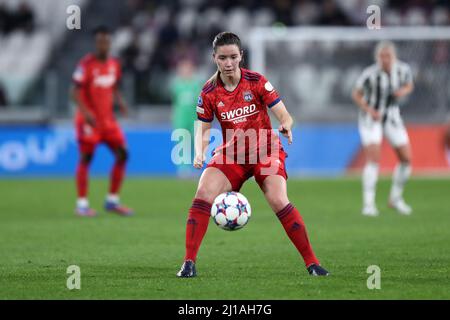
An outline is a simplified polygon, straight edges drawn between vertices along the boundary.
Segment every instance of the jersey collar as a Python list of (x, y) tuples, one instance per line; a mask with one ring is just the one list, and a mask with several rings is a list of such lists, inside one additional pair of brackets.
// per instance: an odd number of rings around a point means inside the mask
[(243, 72), (242, 68), (239, 68), (241, 73), (240, 76), (239, 82), (238, 83), (234, 89), (235, 90), (230, 91), (226, 89), (224, 84), (220, 76), (220, 70), (218, 73), (218, 83), (223, 89), (226, 93), (231, 94), (235, 93), (237, 89), (240, 85), (242, 81), (243, 76)]

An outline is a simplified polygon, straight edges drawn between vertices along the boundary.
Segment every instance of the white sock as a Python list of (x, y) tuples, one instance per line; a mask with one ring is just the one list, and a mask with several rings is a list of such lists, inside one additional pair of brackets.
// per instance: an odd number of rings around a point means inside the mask
[(376, 186), (378, 178), (378, 174), (379, 166), (377, 163), (371, 162), (367, 162), (363, 170), (362, 180), (363, 188), (363, 200), (364, 206), (375, 206)]
[(89, 202), (87, 198), (78, 198), (77, 201), (77, 207), (80, 208), (88, 208), (89, 206)]
[(120, 199), (118, 195), (116, 194), (108, 194), (107, 197), (107, 201), (110, 202), (117, 204), (120, 202)]
[(390, 195), (390, 199), (391, 201), (395, 201), (399, 199), (402, 199), (404, 186), (408, 179), (412, 171), (411, 166), (409, 163), (399, 163), (396, 167), (393, 174), (393, 178), (391, 190)]

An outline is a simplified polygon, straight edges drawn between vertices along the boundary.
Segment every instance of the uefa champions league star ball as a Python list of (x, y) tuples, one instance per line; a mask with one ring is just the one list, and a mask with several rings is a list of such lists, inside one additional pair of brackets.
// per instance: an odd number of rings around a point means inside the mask
[(224, 230), (231, 231), (238, 230), (244, 227), (248, 222), (251, 216), (251, 207), (246, 197), (240, 193), (236, 192), (226, 192), (216, 197), (211, 209), (211, 215), (217, 225)]

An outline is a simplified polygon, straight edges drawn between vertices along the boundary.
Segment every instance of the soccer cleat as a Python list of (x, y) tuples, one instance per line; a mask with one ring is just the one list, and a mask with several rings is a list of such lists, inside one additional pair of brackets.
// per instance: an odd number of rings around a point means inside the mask
[(118, 215), (125, 216), (130, 216), (134, 213), (132, 209), (126, 207), (121, 205), (118, 203), (109, 201), (105, 201), (105, 203), (104, 207), (106, 211), (113, 213), (117, 213)]
[(379, 212), (375, 205), (367, 205), (363, 207), (362, 214), (365, 216), (369, 216), (374, 217), (379, 215)]
[(399, 199), (395, 201), (389, 201), (389, 207), (393, 208), (393, 209), (397, 210), (397, 212), (403, 215), (409, 215), (412, 213), (412, 209), (408, 204), (407, 205), (403, 199)]
[(96, 211), (88, 207), (78, 207), (75, 209), (75, 213), (79, 216), (93, 217), (97, 215)]
[(313, 264), (308, 267), (307, 266), (308, 273), (312, 276), (328, 276), (329, 274), (329, 272), (319, 265), (315, 264)]
[(183, 278), (187, 278), (196, 277), (197, 275), (195, 264), (192, 260), (188, 260), (184, 262), (180, 270), (177, 274), (178, 277)]

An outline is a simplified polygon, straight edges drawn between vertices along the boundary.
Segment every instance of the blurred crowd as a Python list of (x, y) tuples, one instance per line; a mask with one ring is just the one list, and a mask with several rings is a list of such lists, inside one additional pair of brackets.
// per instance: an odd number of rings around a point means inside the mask
[(0, 34), (8, 34), (14, 31), (23, 31), (29, 33), (34, 31), (35, 24), (35, 20), (34, 13), (32, 9), (26, 2), (22, 2), (16, 8), (12, 9), (6, 6), (2, 3), (0, 3)]
[[(176, 0), (172, 1), (156, 0), (127, 0), (127, 11), (123, 13), (121, 30), (117, 31), (123, 37), (118, 49), (126, 62), (127, 67), (138, 70), (146, 69), (155, 64), (167, 70), (174, 68), (180, 56), (197, 59), (196, 50), (209, 46), (215, 34), (223, 30), (230, 30), (242, 35), (252, 26), (269, 26), (275, 24), (289, 26), (357, 26), (364, 25), (367, 18), (367, 7), (372, 4), (379, 4), (382, 9), (383, 25), (450, 25), (450, 0), (391, 0), (387, 1), (365, 0), (323, 0), (319, 1), (307, 0)], [(154, 51), (155, 46), (160, 49)]]
[(164, 72), (173, 72), (179, 60), (190, 59), (197, 65), (205, 65), (209, 61), (211, 52), (210, 48), (214, 35), (223, 30), (231, 31), (240, 35), (245, 46), (249, 28), (257, 26), (365, 26), (368, 15), (366, 11), (369, 5), (376, 4), (380, 6), (383, 25), (397, 26), (402, 25), (450, 25), (450, 2), (446, 0), (378, 0), (252, 0), (128, 0), (126, 8), (122, 15), (121, 26), (115, 35), (115, 54), (121, 56), (126, 69), (137, 74), (159, 74), (159, 80)]

